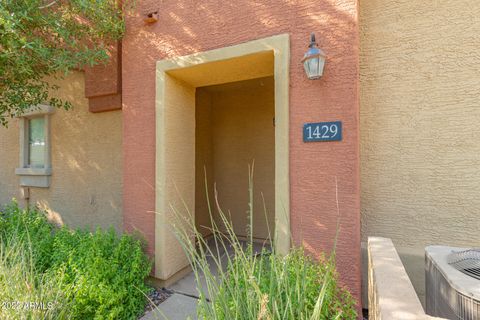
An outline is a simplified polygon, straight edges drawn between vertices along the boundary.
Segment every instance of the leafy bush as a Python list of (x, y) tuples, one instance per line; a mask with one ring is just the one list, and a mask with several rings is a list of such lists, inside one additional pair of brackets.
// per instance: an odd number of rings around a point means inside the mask
[[(248, 228), (248, 243), (239, 240), (235, 233), (231, 222), (218, 203), (217, 197), (215, 197), (217, 220), (213, 216), (211, 207), (209, 204), (212, 239), (207, 241), (198, 230), (189, 212), (181, 212), (174, 208), (174, 227), (175, 233), (188, 257), (196, 278), (200, 296), (198, 314), (200, 319), (225, 320), (233, 319), (242, 320), (307, 320), (356, 319), (355, 301), (347, 290), (338, 285), (338, 280), (335, 268), (335, 252), (328, 258), (323, 257), (318, 262), (311, 258), (300, 248), (292, 249), (285, 257), (276, 252), (274, 246), (268, 250), (264, 248), (259, 254), (253, 250), (253, 240), (252, 209), (250, 209), (250, 224)], [(250, 184), (250, 199), (249, 208), (253, 208), (253, 188)], [(212, 263), (219, 271), (214, 273), (211, 269)], [(253, 181), (253, 176), (250, 172), (250, 181)], [(267, 243), (275, 243), (270, 238)]]
[[(144, 281), (151, 269), (150, 263), (145, 256), (138, 240), (134, 240), (131, 236), (123, 235), (120, 239), (112, 229), (107, 232), (99, 230), (92, 234), (86, 231), (73, 231), (63, 228), (56, 235), (53, 247), (52, 263), (54, 268), (64, 270), (66, 277), (66, 297), (75, 301), (71, 309), (71, 313), (75, 319), (135, 319), (145, 308), (145, 294), (149, 290)], [(69, 286), (73, 284), (74, 289), (69, 291)]]
[[(56, 228), (49, 223), (43, 213), (37, 210), (22, 210), (14, 203), (0, 211), (0, 235), (1, 245), (5, 249), (0, 257), (1, 269), (11, 265), (9, 256), (5, 253), (11, 251), (13, 247), (21, 249), (28, 254), (28, 259), (23, 259), (26, 268), (32, 270), (34, 282), (38, 284), (40, 289), (51, 279), (55, 280), (56, 290), (60, 290), (63, 304), (68, 305), (68, 318), (77, 319), (135, 319), (143, 312), (146, 302), (145, 295), (149, 289), (145, 284), (145, 278), (150, 274), (151, 264), (143, 252), (141, 241), (129, 235), (118, 236), (113, 229), (107, 231), (97, 230), (93, 233), (85, 230), (70, 230), (66, 227)], [(11, 296), (17, 301), (30, 301), (23, 293), (17, 292), (18, 296)], [(67, 316), (59, 314), (59, 320)], [(29, 281), (17, 279), (21, 283)]]

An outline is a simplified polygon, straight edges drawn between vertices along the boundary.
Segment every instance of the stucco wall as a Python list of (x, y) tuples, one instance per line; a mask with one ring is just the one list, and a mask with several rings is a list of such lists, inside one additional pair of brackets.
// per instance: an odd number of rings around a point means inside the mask
[[(161, 60), (224, 47), (283, 33), (290, 34), (290, 133), (290, 217), (293, 240), (297, 244), (303, 243), (308, 251), (314, 256), (332, 248), (337, 222), (340, 217), (340, 234), (337, 246), (337, 259), (342, 281), (348, 285), (357, 298), (360, 292), (360, 240), (358, 122), (358, 47), (357, 0), (309, 0), (300, 2), (278, 1), (265, 1), (259, 2), (247, 0), (225, 2), (209, 1), (162, 2), (147, 0), (138, 3), (135, 13), (127, 17), (127, 34), (122, 43), (124, 139), (124, 221), (126, 230), (138, 228), (145, 234), (150, 244), (150, 251), (155, 241), (155, 76), (155, 63)], [(342, 120), (344, 128), (344, 140), (340, 142), (305, 144), (302, 140), (302, 127), (305, 122), (327, 121)], [(320, 47), (326, 52), (328, 59), (323, 79), (317, 81), (308, 81), (300, 62), (307, 48), (310, 32), (316, 32)], [(158, 10), (159, 20), (156, 24), (146, 25), (143, 21), (143, 14)], [(337, 193), (340, 207), (337, 211)]]
[(8, 129), (4, 127), (0, 126), (0, 205), (8, 203), (14, 198), (20, 198), (19, 178), (15, 175), (15, 170), (19, 165), (19, 158), (20, 154), (19, 147), (19, 121), (15, 120), (11, 120)]
[(384, 236), (393, 240), (419, 294), (424, 296), (423, 265), (423, 248), (430, 244), (448, 244), (454, 246), (480, 246), (479, 196), (480, 188), (480, 109), (478, 105), (480, 91), (478, 37), (480, 30), (480, 2), (473, 0), (449, 1), (387, 1), (362, 1), (360, 9), (361, 52), (360, 56), (361, 102), (361, 185), (362, 241), (369, 236)]
[[(210, 235), (211, 220), (207, 197), (207, 190), (212, 205), (214, 198), (214, 180), (213, 154), (212, 117), (212, 98), (211, 93), (198, 88), (196, 91), (195, 104), (196, 121), (195, 132), (195, 223), (197, 230), (201, 232), (204, 237)], [(212, 215), (215, 213), (212, 209)], [(206, 182), (208, 186), (206, 189)]]
[[(218, 194), (219, 203), (224, 213), (230, 212), (233, 226), (238, 236), (247, 236), (248, 213), (248, 166), (254, 162), (254, 196), (253, 237), (260, 239), (269, 239), (269, 227), (272, 238), (274, 234), (275, 198), (275, 144), (273, 120), (274, 116), (274, 96), (273, 77), (269, 77), (201, 88), (197, 89), (197, 102), (196, 109), (209, 110), (209, 120), (210, 124), (209, 137), (209, 147), (205, 142), (205, 136), (200, 143), (202, 149), (197, 149), (197, 156), (208, 161), (197, 164), (197, 175), (196, 192), (201, 189), (202, 196), (196, 198), (196, 217), (205, 217), (205, 193), (203, 168), (205, 164), (211, 173), (210, 184), (216, 183)], [(201, 132), (205, 132), (203, 123), (207, 122), (205, 115), (197, 113), (197, 138), (200, 123)], [(265, 200), (266, 214), (263, 205), (262, 192)], [(209, 100), (204, 98), (205, 94), (209, 96)], [(219, 219), (218, 225), (223, 225)], [(213, 200), (213, 193), (209, 195)]]
[[(39, 206), (49, 211), (52, 219), (56, 222), (74, 227), (99, 226), (106, 228), (112, 226), (118, 231), (122, 231), (122, 113), (118, 111), (95, 114), (88, 112), (88, 100), (84, 97), (84, 72), (73, 72), (64, 80), (58, 82), (60, 88), (56, 95), (72, 102), (74, 109), (67, 111), (57, 109), (51, 117), (51, 143), (52, 169), (51, 184), (49, 188), (30, 188), (30, 204)], [(21, 205), (26, 205), (26, 201), (20, 198), (19, 179), (14, 170), (19, 166), (19, 136), (18, 119), (10, 121), (8, 129), (0, 127), (0, 205), (9, 202), (12, 197), (16, 197)]]

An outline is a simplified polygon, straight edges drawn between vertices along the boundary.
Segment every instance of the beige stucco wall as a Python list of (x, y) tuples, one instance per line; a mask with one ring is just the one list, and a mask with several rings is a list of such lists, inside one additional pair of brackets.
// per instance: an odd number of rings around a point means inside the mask
[[(73, 110), (56, 110), (51, 117), (51, 145), (52, 169), (51, 184), (49, 188), (30, 188), (30, 204), (39, 206), (49, 211), (52, 219), (56, 222), (74, 227), (95, 226), (106, 228), (112, 226), (118, 231), (122, 231), (122, 112), (118, 111), (94, 114), (88, 112), (88, 101), (84, 96), (84, 72), (74, 72), (58, 83), (60, 88), (56, 95), (72, 102)], [(12, 119), (8, 128), (0, 127), (0, 205), (9, 202), (14, 196), (23, 207), (27, 202), (21, 198), (19, 180), (14, 170), (19, 166), (19, 136), (18, 119)]]
[[(197, 230), (201, 232), (203, 236), (207, 236), (211, 234), (211, 220), (207, 197), (207, 190), (210, 202), (213, 206), (214, 200), (214, 175), (213, 160), (214, 154), (212, 129), (213, 125), (212, 116), (212, 94), (204, 89), (199, 88), (196, 90), (195, 111), (195, 163), (195, 223)], [(211, 213), (214, 215), (214, 206)], [(206, 188), (206, 182), (208, 185), (208, 191)]]
[[(175, 224), (177, 229), (184, 230), (178, 226), (184, 221), (181, 217), (189, 220), (194, 218), (195, 200), (195, 183), (193, 179), (195, 175), (195, 88), (189, 84), (165, 73), (161, 75), (163, 83), (157, 89), (162, 90), (157, 95), (162, 101), (165, 107), (159, 108), (157, 114), (158, 118), (157, 129), (163, 133), (158, 137), (156, 152), (157, 173), (163, 168), (164, 174), (156, 177), (156, 194), (159, 207), (156, 211), (155, 246), (155, 276), (160, 279), (167, 280), (189, 265), (188, 259), (183, 250), (173, 231), (172, 224)], [(184, 228), (188, 228), (187, 224), (183, 224)]]
[(365, 1), (360, 3), (360, 49), (361, 186), (362, 241), (369, 236), (384, 236), (392, 239), (420, 296), (424, 296), (423, 265), (423, 248), (430, 244), (447, 244), (455, 246), (480, 246), (480, 196), (480, 117), (479, 98), (480, 88), (478, 38), (480, 31), (480, 2), (475, 0), (447, 1), (411, 1), (387, 0), (383, 1)]
[[(274, 84), (273, 77), (268, 77), (201, 88), (197, 89), (196, 109), (197, 113), (197, 170), (196, 193), (201, 195), (196, 198), (195, 217), (203, 221), (206, 215), (203, 166), (207, 167), (210, 183), (216, 183), (219, 203), (222, 209), (226, 214), (230, 213), (233, 226), (237, 235), (246, 237), (249, 222), (248, 211), (249, 196), (248, 168), (254, 161), (254, 196), (253, 237), (259, 239), (267, 239), (274, 234), (275, 204), (275, 129), (273, 124), (274, 112)], [(262, 193), (265, 200), (266, 212), (263, 206)], [(209, 151), (210, 157), (205, 155), (205, 151)]]

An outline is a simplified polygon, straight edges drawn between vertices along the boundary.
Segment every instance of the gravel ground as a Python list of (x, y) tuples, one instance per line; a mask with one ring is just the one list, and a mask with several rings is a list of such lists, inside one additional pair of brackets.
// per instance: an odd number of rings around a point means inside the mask
[(169, 291), (162, 289), (154, 289), (153, 292), (148, 295), (149, 300), (147, 305), (145, 308), (145, 313), (146, 313), (152, 310), (157, 306), (167, 299), (171, 294)]

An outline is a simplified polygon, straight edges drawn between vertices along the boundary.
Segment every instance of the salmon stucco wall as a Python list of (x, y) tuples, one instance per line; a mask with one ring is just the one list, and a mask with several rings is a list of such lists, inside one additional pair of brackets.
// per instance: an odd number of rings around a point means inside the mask
[[(37, 205), (49, 212), (49, 216), (55, 223), (68, 225), (72, 227), (97, 227), (108, 228), (112, 226), (118, 231), (122, 231), (122, 156), (121, 146), (122, 136), (122, 115), (120, 111), (95, 114), (88, 112), (88, 100), (84, 97), (84, 72), (73, 72), (64, 79), (56, 81), (60, 88), (54, 95), (72, 102), (73, 108), (67, 111), (58, 109), (50, 117), (50, 125), (52, 172), (50, 188), (30, 188), (30, 205)], [(20, 197), (20, 178), (14, 173), (19, 164), (19, 119), (11, 119), (8, 128), (0, 127), (0, 205), (5, 205), (15, 196), (22, 207), (28, 203)]]
[(441, 244), (472, 247), (480, 245), (480, 221), (479, 217), (480, 197), (480, 110), (479, 105), (480, 83), (480, 60), (478, 35), (480, 31), (480, 2), (473, 0), (447, 1), (386, 1), (362, 1), (360, 9), (361, 52), (360, 56), (361, 102), (361, 184), (362, 240), (366, 241), (368, 235), (392, 238), (419, 295), (424, 297), (424, 247), (431, 244)]
[[(228, 46), (283, 33), (290, 34), (290, 148), (291, 230), (295, 244), (303, 243), (311, 254), (317, 255), (332, 248), (337, 222), (340, 218), (339, 240), (337, 247), (338, 266), (342, 281), (348, 285), (355, 297), (359, 298), (360, 288), (359, 158), (358, 143), (358, 41), (357, 0), (261, 1), (241, 0), (220, 3), (216, 1), (162, 2), (148, 0), (139, 2), (135, 12), (127, 18), (127, 33), (122, 45), (124, 124), (123, 128), (124, 164), (124, 223), (127, 230), (140, 229), (147, 238), (152, 252), (155, 238), (155, 63), (160, 60)], [(341, 142), (303, 144), (302, 135), (303, 122), (343, 120), (344, 138)], [(307, 80), (300, 61), (308, 47), (310, 32), (315, 32), (320, 46), (327, 54), (327, 63), (323, 78), (317, 81)], [(158, 22), (147, 26), (143, 21), (144, 13), (158, 11)]]

